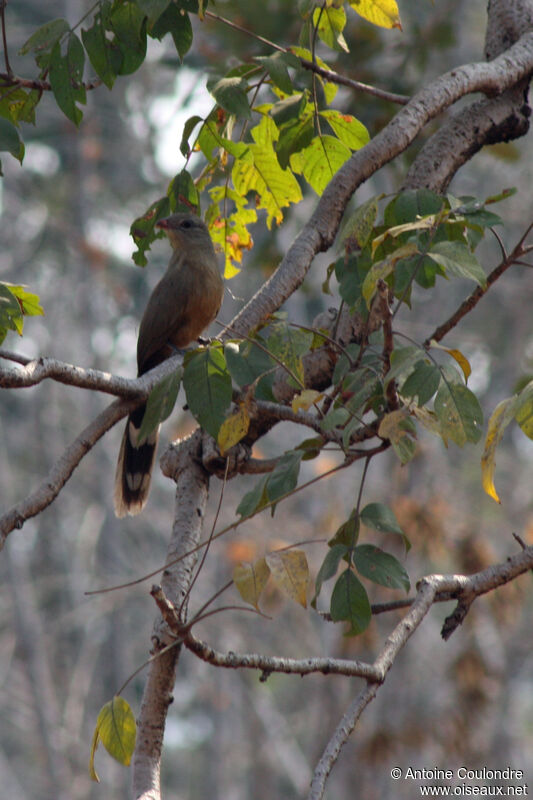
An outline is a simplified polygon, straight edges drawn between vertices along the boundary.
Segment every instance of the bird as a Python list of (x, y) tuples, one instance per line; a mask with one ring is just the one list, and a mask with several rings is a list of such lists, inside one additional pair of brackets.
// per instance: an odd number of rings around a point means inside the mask
[[(176, 213), (159, 220), (155, 225), (166, 233), (172, 248), (172, 254), (166, 271), (150, 296), (140, 324), (137, 346), (138, 377), (198, 339), (203, 331), (215, 318), (222, 303), (224, 288), (212, 240), (205, 224), (199, 217), (191, 213)], [(115, 515), (120, 518), (140, 513), (145, 506), (148, 496), (159, 433), (158, 429), (142, 443), (138, 444), (138, 435), (146, 408), (144, 403), (129, 415), (122, 439), (115, 476), (114, 501)]]

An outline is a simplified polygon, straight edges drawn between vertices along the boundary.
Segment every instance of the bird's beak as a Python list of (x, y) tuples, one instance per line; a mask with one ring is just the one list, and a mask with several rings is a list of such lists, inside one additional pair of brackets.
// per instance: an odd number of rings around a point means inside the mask
[(155, 227), (161, 228), (167, 230), (165, 229), (169, 229), (168, 218), (161, 218), (155, 225)]

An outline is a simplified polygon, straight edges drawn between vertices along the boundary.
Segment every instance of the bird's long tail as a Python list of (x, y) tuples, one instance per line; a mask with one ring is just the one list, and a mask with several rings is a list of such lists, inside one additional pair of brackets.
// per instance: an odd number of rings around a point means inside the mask
[(146, 502), (148, 497), (159, 432), (155, 430), (141, 445), (137, 444), (139, 432), (146, 408), (144, 404), (134, 411), (128, 418), (121, 445), (115, 477), (114, 502), (116, 516), (120, 518), (129, 515), (135, 515), (141, 512)]

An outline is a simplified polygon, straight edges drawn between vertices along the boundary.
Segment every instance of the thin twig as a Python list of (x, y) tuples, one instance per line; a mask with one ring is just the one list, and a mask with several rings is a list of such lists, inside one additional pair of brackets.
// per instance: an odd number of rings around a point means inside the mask
[[(216, 533), (178, 557), (167, 562), (162, 566), (139, 578), (125, 583), (104, 588), (85, 592), (87, 596), (107, 593), (113, 591), (117, 591), (137, 585), (157, 575), (205, 547), (211, 542), (252, 519), (253, 517), (279, 503), (283, 500), (307, 488), (322, 479), (329, 477), (333, 474), (349, 466), (355, 461), (367, 456), (367, 452), (358, 454), (353, 453), (340, 464), (313, 478), (282, 496), (267, 503), (259, 509), (244, 517), (231, 523)], [(372, 454), (388, 447), (388, 442), (383, 442)]]
[(264, 674), (276, 673), (295, 674), (302, 676), (316, 673), (344, 675), (365, 678), (370, 681), (379, 681), (380, 675), (371, 664), (356, 660), (329, 658), (309, 658), (299, 659), (267, 656), (262, 654), (229, 652), (225, 653), (216, 650), (195, 636), (189, 631), (185, 635), (183, 639), (184, 646), (203, 660), (215, 666), (233, 669), (243, 668), (259, 670)]
[(346, 86), (356, 91), (362, 92), (399, 105), (405, 105), (410, 101), (410, 96), (393, 93), (364, 83), (340, 74), (329, 69), (324, 68), (313, 62), (307, 59), (301, 58), (300, 61), (303, 67), (314, 72), (330, 82)]
[[(401, 105), (407, 104), (410, 100), (409, 96), (393, 93), (344, 76), (332, 70), (324, 68), (312, 61), (301, 57), (300, 62), (303, 67), (331, 82), (348, 87), (356, 91), (365, 93), (390, 102)], [(210, 11), (205, 11), (205, 16), (222, 23), (256, 40), (281, 53), (291, 53), (290, 49), (281, 46), (232, 21)]]
[[(229, 458), (226, 458), (225, 472), (223, 477), (221, 489), (218, 503), (210, 533), (209, 538), (195, 573), (182, 600), (177, 616), (181, 619), (184, 607), (198, 578), (207, 557), (210, 545), (213, 537), (220, 513), (226, 485), (227, 481), (229, 465)], [(202, 609), (197, 613), (201, 613)]]
[(2, 37), (4, 49), (4, 59), (7, 72), (8, 76), (12, 76), (12, 70), (10, 64), (8, 53), (7, 36), (6, 32), (5, 15), (5, 7), (8, 0), (0, 0), (0, 15), (2, 31)]
[[(12, 74), (0, 72), (0, 80), (6, 86), (17, 86), (22, 88), (33, 89), (40, 91), (52, 91), (52, 87), (49, 81), (38, 79), (28, 79)], [(101, 79), (97, 78), (87, 82), (72, 82), (72, 86), (77, 89), (82, 88), (87, 91), (91, 91), (103, 85)]]
[(486, 285), (477, 287), (461, 304), (449, 319), (436, 328), (435, 330), (423, 343), (424, 347), (429, 348), (431, 341), (440, 342), (461, 320), (465, 316), (472, 311), (491, 286), (504, 274), (506, 270), (517, 262), (520, 257), (525, 251), (524, 244), (525, 240), (533, 228), (533, 221), (528, 227), (511, 253), (496, 266), (487, 277)]

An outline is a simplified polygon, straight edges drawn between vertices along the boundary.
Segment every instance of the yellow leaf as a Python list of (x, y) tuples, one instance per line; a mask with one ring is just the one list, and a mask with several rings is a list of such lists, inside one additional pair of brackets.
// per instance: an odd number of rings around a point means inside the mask
[(447, 351), (457, 362), (461, 368), (463, 372), (466, 382), (471, 374), (471, 368), (470, 364), (468, 360), (459, 350), (455, 349), (448, 349)]
[(432, 215), (418, 219), (413, 222), (406, 223), (390, 227), (383, 233), (375, 237), (372, 241), (371, 247), (373, 256), (380, 245), (389, 237), (396, 238), (404, 233), (416, 230), (426, 230), (431, 228), (435, 225), (436, 215)]
[(100, 781), (99, 777), (95, 769), (94, 762), (95, 755), (99, 742), (99, 738), (98, 727), (96, 727), (94, 731), (91, 745), (89, 765), (89, 774), (92, 781), (96, 782)]
[(424, 407), (418, 407), (414, 403), (410, 410), (417, 420), (429, 431), (442, 437), (445, 446), (448, 447), (448, 441), (442, 430), (439, 419), (434, 412)]
[(417, 245), (412, 241), (399, 247), (384, 259), (374, 263), (365, 277), (362, 287), (362, 293), (368, 308), (370, 308), (372, 299), (376, 291), (378, 281), (387, 277), (395, 268), (397, 262), (403, 259), (407, 259), (419, 253)]
[(293, 397), (291, 404), (293, 412), (297, 413), (301, 409), (306, 411), (316, 402), (323, 397), (323, 394), (315, 390), (309, 389), (305, 389)]
[(397, 3), (393, 0), (349, 0), (350, 6), (361, 16), (376, 25), (387, 28), (395, 28), (402, 29)]
[(232, 178), (235, 190), (244, 197), (252, 190), (257, 194), (256, 208), (267, 210), (267, 226), (270, 231), (274, 220), (279, 224), (283, 218), (282, 209), (293, 203), (298, 203), (302, 198), (301, 188), (296, 178), (291, 171), (280, 166), (273, 144), (280, 136), (273, 119), (264, 115), (259, 124), (250, 130), (254, 142), (248, 145), (248, 158), (236, 158), (232, 170)]
[(266, 584), (270, 574), (270, 570), (266, 562), (264, 556), (253, 563), (240, 563), (235, 566), (233, 573), (233, 580), (243, 600), (258, 609), (258, 604), (260, 596)]
[(136, 733), (136, 723), (134, 715), (128, 703), (121, 696), (116, 696), (103, 706), (98, 716), (96, 726), (92, 740), (89, 767), (89, 772), (92, 779), (97, 781), (99, 780), (94, 767), (94, 756), (100, 740), (110, 755), (122, 764), (126, 766), (130, 764), (135, 745)]
[(270, 552), (266, 557), (266, 562), (270, 569), (274, 581), (280, 590), (290, 598), (304, 607), (307, 608), (307, 589), (309, 578), (309, 571), (305, 552), (297, 550)]
[(435, 340), (431, 340), (430, 346), (444, 351), (454, 358), (461, 368), (465, 378), (466, 383), (471, 373), (471, 366), (468, 360), (459, 350), (446, 348), (439, 344)]
[(406, 409), (400, 409), (391, 412), (385, 415), (380, 424), (378, 431), (379, 436), (390, 441), (395, 451), (403, 464), (407, 463), (414, 456), (416, 444), (416, 428)]
[(224, 279), (229, 280), (239, 274), (241, 270), (231, 263), (231, 261), (227, 261), (225, 265), (224, 272)]
[(495, 460), (495, 451), (503, 435), (505, 429), (513, 417), (517, 401), (516, 396), (501, 401), (496, 407), (489, 420), (487, 434), (484, 449), (481, 460), (482, 482), (483, 487), (486, 493), (498, 503), (502, 503), (496, 491), (494, 482)]
[(218, 437), (218, 444), (220, 452), (222, 456), (232, 447), (244, 438), (248, 431), (250, 423), (249, 413), (244, 404), (240, 404), (239, 409), (224, 420), (219, 430)]
[(408, 434), (401, 424), (408, 416), (406, 409), (399, 409), (388, 413), (384, 416), (379, 426), (378, 434), (381, 438), (390, 440), (392, 442), (396, 442)]

